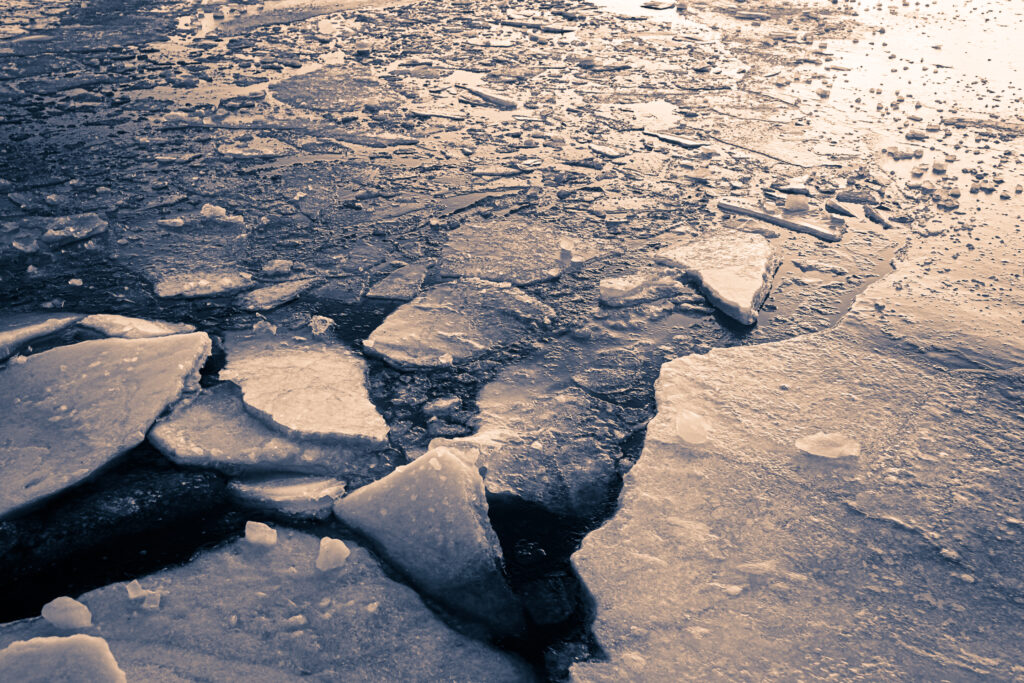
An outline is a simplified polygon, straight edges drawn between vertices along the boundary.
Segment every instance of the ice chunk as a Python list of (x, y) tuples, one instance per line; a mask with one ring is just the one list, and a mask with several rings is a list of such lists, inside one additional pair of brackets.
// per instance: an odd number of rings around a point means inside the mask
[(350, 551), (344, 542), (338, 539), (328, 537), (324, 537), (320, 539), (319, 553), (315, 565), (318, 570), (323, 571), (328, 571), (342, 566), (348, 558)]
[(90, 627), (92, 623), (92, 616), (88, 607), (69, 596), (61, 596), (49, 602), (43, 606), (41, 614), (44, 619), (59, 628), (70, 629), (78, 629)]
[(246, 540), (255, 545), (271, 547), (277, 543), (277, 531), (271, 527), (263, 523), (254, 521), (247, 521), (245, 528), (245, 536)]
[(127, 679), (124, 672), (120, 669), (106, 641), (98, 637), (80, 634), (67, 637), (40, 637), (14, 642), (0, 652), (0, 680), (15, 683), (49, 683), (59, 681), (75, 683), (125, 683)]
[(496, 535), (490, 526), (482, 479), (478, 471), (448, 451), (432, 451), (381, 479), (350, 494), (335, 505), (335, 513), (340, 519), (372, 540), (380, 551), (422, 591), (454, 610), (488, 625), (498, 634), (512, 634), (522, 630), (522, 611), (501, 573), (502, 553)]

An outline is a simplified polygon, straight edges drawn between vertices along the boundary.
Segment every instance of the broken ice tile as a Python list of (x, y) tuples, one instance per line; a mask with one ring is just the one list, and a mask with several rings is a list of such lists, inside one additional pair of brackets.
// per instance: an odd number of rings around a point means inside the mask
[(366, 296), (370, 298), (376, 298), (400, 301), (410, 301), (419, 294), (427, 273), (427, 264), (413, 264), (399, 268), (369, 289)]
[(378, 356), (398, 367), (439, 367), (468, 361), (521, 339), (531, 331), (545, 328), (554, 316), (553, 310), (515, 287), (505, 286), (470, 278), (436, 286), (395, 310), (364, 342), (364, 350)]
[(163, 298), (199, 298), (224, 296), (250, 289), (254, 286), (251, 276), (247, 273), (235, 271), (198, 271), (198, 272), (174, 274), (157, 277), (154, 288), (157, 296)]
[(99, 234), (106, 232), (108, 226), (107, 222), (94, 213), (88, 213), (75, 216), (69, 216), (47, 219), (47, 228), (40, 239), (49, 245), (58, 247), (84, 240)]
[(34, 341), (66, 329), (82, 318), (81, 315), (69, 314), (28, 313), (7, 315), (0, 318), (0, 361), (4, 360)]
[(779, 254), (764, 237), (750, 233), (728, 230), (718, 230), (693, 238), (687, 238), (661, 249), (654, 257), (658, 263), (682, 269), (699, 282), (702, 291), (712, 304), (727, 315), (744, 324), (751, 325), (757, 322), (757, 310), (768, 296), (774, 274), (780, 262)]
[(235, 305), (242, 310), (251, 311), (265, 311), (278, 307), (295, 299), (322, 282), (317, 278), (300, 278), (252, 290), (241, 295), (235, 300)]
[(4, 452), (3, 475), (0, 479), (0, 515), (78, 482), (140, 442), (156, 417), (177, 400), (182, 392), (198, 385), (199, 371), (211, 350), (211, 341), (204, 332), (136, 340), (106, 339), (81, 342), (29, 356), (25, 362), (7, 367), (0, 375), (0, 447)]
[(449, 277), (475, 277), (487, 280), (525, 285), (552, 279), (565, 271), (570, 264), (563, 261), (563, 238), (567, 236), (546, 224), (527, 220), (497, 220), (493, 221), (468, 223), (448, 233), (448, 241), (441, 255), (438, 266), (441, 275)]
[(258, 479), (236, 480), (229, 485), (229, 490), (246, 505), (262, 507), (293, 516), (320, 519), (328, 518), (334, 503), (345, 494), (345, 482), (332, 477), (286, 476), (276, 475)]
[(691, 290), (671, 276), (654, 272), (640, 272), (620, 277), (602, 279), (599, 285), (601, 303), (607, 306), (622, 307), (643, 303), (687, 293)]
[(229, 335), (226, 340), (227, 364), (220, 374), (221, 378), (235, 382), (241, 389), (246, 408), (266, 423), (298, 438), (324, 439), (347, 447), (378, 450), (387, 446), (388, 427), (368, 396), (365, 362), (341, 344), (316, 343), (265, 336)]

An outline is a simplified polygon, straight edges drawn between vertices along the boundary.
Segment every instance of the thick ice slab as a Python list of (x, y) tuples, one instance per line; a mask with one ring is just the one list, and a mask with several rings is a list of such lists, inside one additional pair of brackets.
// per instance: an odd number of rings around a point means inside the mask
[(505, 582), (502, 572), (502, 552), (497, 538), (489, 523), (483, 483), (475, 465), (468, 464), (447, 449), (435, 449), (408, 465), (399, 468), (387, 476), (350, 494), (335, 505), (335, 513), (341, 520), (369, 538), (419, 589), (455, 611), (488, 625), (501, 636), (517, 633), (523, 626), (521, 609)]
[(319, 278), (300, 278), (259, 288), (240, 295), (236, 298), (235, 305), (244, 310), (251, 311), (261, 311), (273, 309), (293, 300), (320, 283)]
[(14, 354), (33, 341), (61, 331), (69, 327), (82, 318), (82, 315), (68, 314), (27, 313), (6, 315), (0, 318), (0, 362)]
[(364, 348), (395, 366), (405, 368), (438, 367), (465, 362), (517, 341), (532, 330), (546, 326), (555, 314), (551, 308), (514, 287), (497, 285), (477, 279), (467, 279), (434, 287), (389, 315), (364, 343)]
[[(200, 555), (190, 563), (143, 578), (129, 591), (125, 583), (112, 584), (79, 597), (93, 613), (94, 627), (88, 631), (103, 634), (121, 667), (132, 681), (174, 680), (255, 681), (270, 683), (304, 680), (391, 681), (532, 681), (531, 670), (518, 659), (453, 631), (428, 610), (414, 590), (388, 579), (370, 553), (348, 541), (351, 554), (339, 565), (322, 572), (314, 566), (320, 554), (321, 538), (279, 527), (277, 543), (263, 547), (241, 540)], [(15, 640), (51, 634), (55, 629), (37, 618), (0, 626), (0, 648)], [(158, 607), (144, 605), (152, 591), (161, 595)]]
[(0, 515), (78, 482), (114, 458), (142, 441), (153, 420), (187, 388), (198, 382), (198, 373), (212, 347), (206, 333), (191, 334), (138, 340), (108, 339), (82, 342), (37, 354), (0, 372)]
[(250, 472), (298, 472), (343, 475), (360, 472), (376, 461), (370, 449), (350, 447), (332, 443), (296, 438), (270, 426), (246, 411), (238, 386), (225, 382), (202, 392), (191, 402), (180, 405), (166, 418), (150, 429), (149, 440), (168, 457), (182, 464), (212, 467), (234, 474)]
[(226, 339), (227, 364), (220, 374), (221, 379), (231, 380), (240, 386), (247, 410), (267, 423), (295, 437), (325, 439), (344, 446), (370, 449), (386, 447), (388, 427), (370, 400), (366, 389), (365, 362), (340, 344), (313, 343), (267, 336), (251, 337), (237, 335)]
[(163, 322), (110, 314), (92, 314), (80, 320), (79, 325), (110, 337), (133, 339), (164, 336), (195, 331), (195, 327), (188, 324)]
[[(681, 358), (664, 365), (657, 386), (658, 416), (650, 423), (643, 455), (626, 477), (619, 511), (605, 526), (588, 536), (573, 560), (597, 604), (594, 632), (610, 661), (577, 664), (572, 671), (579, 681), (757, 679), (798, 680), (832, 672), (840, 679), (935, 680), (1015, 677), (1024, 662), (1024, 649), (1014, 632), (1021, 615), (1017, 599), (1024, 584), (1024, 547), (1018, 538), (1024, 466), (1017, 455), (1024, 432), (1018, 409), (1024, 385), (1019, 372), (958, 368), (977, 351), (970, 340), (992, 333), (993, 325), (933, 336), (947, 310), (907, 300), (905, 308), (873, 305), (900, 295), (891, 282), (877, 284), (839, 329), (777, 343), (721, 350)], [(989, 357), (995, 362), (1015, 356), (1006, 349)], [(925, 284), (912, 276), (907, 286)]]
[(655, 258), (658, 263), (682, 269), (700, 283), (701, 290), (712, 304), (728, 316), (744, 324), (751, 325), (757, 321), (757, 311), (768, 295), (774, 274), (780, 262), (777, 252), (763, 236), (752, 233), (721, 229), (669, 245), (657, 252)]

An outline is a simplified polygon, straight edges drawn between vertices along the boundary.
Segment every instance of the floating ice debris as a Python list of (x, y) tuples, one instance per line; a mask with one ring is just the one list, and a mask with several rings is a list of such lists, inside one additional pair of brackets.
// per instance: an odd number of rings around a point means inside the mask
[(265, 311), (278, 307), (295, 299), (321, 282), (318, 278), (300, 278), (293, 280), (282, 282), (250, 291), (241, 295), (236, 299), (235, 304), (238, 308), (248, 311)]
[(271, 475), (258, 479), (234, 480), (229, 486), (230, 492), (249, 506), (258, 506), (270, 509), (289, 515), (318, 519), (325, 519), (329, 516), (335, 502), (345, 494), (346, 486), (344, 481), (331, 477), (318, 477), (287, 475)]
[(233, 271), (197, 271), (199, 272), (172, 274), (158, 278), (154, 287), (157, 296), (164, 298), (198, 298), (224, 296), (232, 294), (252, 288), (255, 284), (248, 273)]
[(601, 279), (599, 284), (600, 298), (601, 303), (607, 306), (618, 307), (628, 306), (683, 294), (693, 291), (671, 276), (661, 273), (645, 271), (619, 277)]
[(465, 279), (456, 282), (438, 285), (395, 310), (364, 342), (364, 349), (398, 367), (439, 367), (467, 361), (519, 340), (532, 330), (545, 329), (555, 315), (553, 310), (517, 288), (474, 279)]
[(372, 298), (389, 299), (399, 301), (410, 301), (418, 295), (427, 274), (427, 264), (412, 264), (395, 270), (382, 280), (369, 289), (366, 296)]
[(175, 334), (194, 332), (196, 327), (183, 323), (172, 323), (108, 314), (93, 314), (82, 319), (78, 324), (110, 337), (117, 337), (131, 339), (165, 336)]
[(89, 238), (105, 232), (109, 226), (107, 222), (94, 213), (81, 214), (81, 215), (47, 219), (48, 227), (40, 239), (51, 246), (63, 246)]
[(701, 290), (713, 305), (732, 318), (746, 325), (751, 325), (757, 322), (757, 310), (765, 300), (771, 288), (773, 276), (780, 262), (779, 254), (764, 237), (756, 234), (731, 230), (717, 230), (695, 238), (683, 239), (658, 251), (654, 257), (658, 263), (682, 269), (700, 283)]
[(499, 635), (517, 634), (523, 627), (521, 609), (502, 576), (502, 550), (488, 519), (488, 509), (482, 479), (476, 467), (469, 465), (447, 449), (436, 449), (341, 499), (335, 506), (335, 513), (340, 519), (372, 540), (379, 550), (421, 590), (458, 612), (488, 625)]
[(327, 439), (346, 446), (377, 450), (387, 445), (388, 427), (369, 398), (366, 382), (365, 362), (341, 344), (314, 343), (260, 336), (248, 337), (239, 335), (226, 338), (227, 363), (219, 376), (240, 385), (247, 409), (266, 423), (299, 438)]
[(160, 591), (144, 589), (137, 579), (125, 584), (126, 591), (130, 600), (134, 600), (143, 599), (142, 606), (145, 609), (154, 610), (159, 608), (162, 594)]
[(825, 241), (836, 242), (842, 238), (842, 230), (834, 229), (803, 221), (799, 221), (778, 216), (728, 200), (720, 199), (717, 204), (718, 209), (726, 213), (738, 214), (760, 219), (769, 223), (795, 231), (810, 234)]

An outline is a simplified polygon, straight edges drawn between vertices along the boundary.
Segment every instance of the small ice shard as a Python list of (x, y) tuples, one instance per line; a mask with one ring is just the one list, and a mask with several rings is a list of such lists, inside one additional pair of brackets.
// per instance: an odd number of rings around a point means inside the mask
[[(159, 609), (161, 598), (161, 593), (158, 591), (148, 591), (143, 601), (142, 606), (144, 609), (151, 610), (155, 610)], [(274, 535), (276, 540), (276, 531)]]
[(76, 634), (68, 637), (40, 637), (13, 642), (6, 648), (0, 651), (0, 680), (19, 683), (67, 681), (86, 683), (126, 683), (126, 674), (120, 669), (105, 639), (83, 634)]
[(247, 521), (245, 527), (245, 539), (252, 544), (267, 547), (277, 544), (277, 531), (266, 524), (254, 521)]
[(231, 224), (244, 224), (244, 217), (235, 215), (229, 215), (225, 208), (207, 203), (201, 208), (200, 215), (203, 220)]
[(41, 615), (44, 619), (58, 628), (69, 629), (78, 629), (90, 627), (92, 623), (92, 614), (87, 606), (68, 596), (61, 596), (45, 604), (42, 609)]
[(155, 610), (159, 608), (162, 592), (153, 590), (148, 590), (143, 588), (137, 579), (125, 584), (125, 587), (130, 600), (134, 600), (143, 599), (142, 606), (145, 609)]
[(313, 315), (310, 320), (309, 326), (313, 335), (317, 337), (320, 337), (324, 335), (337, 324), (331, 318), (320, 315)]
[(126, 584), (125, 586), (129, 599), (133, 600), (145, 597), (150, 591), (143, 588), (137, 579)]
[(807, 454), (830, 459), (853, 458), (859, 457), (861, 448), (860, 444), (856, 441), (839, 432), (825, 433), (819, 431), (816, 434), (799, 439), (794, 443), (797, 448)]
[(327, 537), (323, 537), (320, 541), (319, 552), (315, 565), (318, 570), (325, 572), (343, 565), (350, 554), (350, 550), (344, 542), (338, 539)]

